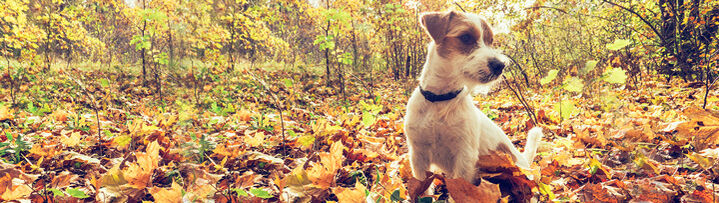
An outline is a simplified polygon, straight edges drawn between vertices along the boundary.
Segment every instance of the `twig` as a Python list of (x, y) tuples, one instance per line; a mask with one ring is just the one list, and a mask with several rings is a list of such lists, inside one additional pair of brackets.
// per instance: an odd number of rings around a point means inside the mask
[[(705, 82), (705, 92), (703, 105), (703, 109), (706, 109), (708, 94), (709, 92), (717, 81), (719, 81), (719, 77), (718, 79), (716, 79), (710, 84), (707, 82)], [(708, 78), (708, 73), (706, 77)]]
[(368, 91), (370, 99), (374, 99), (374, 96), (371, 88), (371, 84), (367, 84), (366, 82), (357, 76), (352, 73), (353, 72), (348, 72), (348, 74), (352, 77), (353, 77), (361, 83), (364, 88)]
[[(504, 81), (512, 92), (513, 92), (523, 106), (525, 110), (528, 114), (530, 118), (535, 126), (539, 124), (538, 120), (532, 109), (526, 101), (520, 91), (514, 89), (514, 87), (510, 84), (505, 76), (502, 76)], [(520, 88), (518, 84), (517, 86), (518, 90)]]
[(454, 2), (454, 3), (458, 8), (464, 12), (466, 12), (464, 8), (463, 10), (463, 8), (458, 2)]
[(279, 100), (275, 94), (270, 90), (266, 82), (263, 80), (259, 78), (253, 73), (251, 72), (254, 65), (254, 63), (253, 62), (250, 66), (251, 71), (250, 69), (246, 72), (254, 79), (260, 83), (267, 92), (271, 95), (273, 100), (275, 104), (275, 109), (279, 112), (280, 118), (281, 131), (282, 139), (282, 155), (286, 157), (285, 140), (285, 130), (284, 125), (283, 112), (279, 102)]
[(512, 57), (508, 55), (506, 55), (512, 62), (514, 64), (518, 66), (520, 72), (523, 76), (527, 87), (530, 87), (530, 85), (528, 77), (525, 71), (519, 63)]
[(665, 40), (663, 35), (657, 30), (653, 24), (652, 24), (647, 20), (635, 11), (625, 7), (613, 2), (607, 0), (603, 0), (603, 2), (605, 2), (611, 4), (629, 12), (635, 15), (636, 16), (648, 26), (652, 29), (652, 30), (662, 42), (663, 45)]
[[(93, 104), (93, 109), (96, 115), (97, 129), (98, 127), (97, 132), (98, 139), (101, 143), (103, 140), (101, 136), (101, 128), (100, 124), (98, 108), (99, 108), (96, 100), (93, 94), (90, 94), (86, 87), (85, 86), (82, 82), (76, 79), (71, 77), (70, 75), (66, 74), (66, 77), (75, 82), (82, 88), (84, 94), (88, 96), (92, 100)], [(104, 154), (101, 149), (101, 155)]]

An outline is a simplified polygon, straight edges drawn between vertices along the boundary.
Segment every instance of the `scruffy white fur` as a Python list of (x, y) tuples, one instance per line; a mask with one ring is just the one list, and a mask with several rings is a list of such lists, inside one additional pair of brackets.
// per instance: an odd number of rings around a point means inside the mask
[[(449, 177), (456, 178), (460, 177), (474, 183), (477, 170), (476, 166), (479, 156), (494, 150), (504, 151), (513, 155), (518, 166), (528, 169), (535, 155), (537, 144), (543, 135), (541, 128), (535, 127), (528, 132), (528, 138), (524, 153), (520, 153), (500, 127), (498, 126), (476, 107), (470, 94), (472, 87), (489, 85), (496, 81), (502, 71), (493, 74), (488, 65), (489, 59), (495, 58), (506, 63), (506, 57), (483, 40), (491, 34), (491, 30), (484, 31), (482, 22), (488, 30), (485, 20), (474, 14), (453, 12), (425, 13), (421, 18), (423, 26), (433, 39), (428, 45), (427, 59), (419, 79), (419, 86), (414, 91), (408, 101), (405, 119), (405, 131), (409, 147), (410, 162), (414, 177), (422, 180), (426, 178), (425, 172), (430, 170), (430, 166), (434, 166)], [(468, 26), (474, 26), (483, 37), (477, 37), (477, 46), (469, 53), (453, 53), (445, 48), (451, 43), (443, 38), (460, 36), (468, 31)], [(423, 90), (438, 94), (442, 94), (463, 89), (456, 98), (447, 101), (429, 102), (420, 91), (420, 86)], [(424, 22), (433, 20), (432, 18), (451, 22)], [(440, 46), (446, 47), (440, 51)]]

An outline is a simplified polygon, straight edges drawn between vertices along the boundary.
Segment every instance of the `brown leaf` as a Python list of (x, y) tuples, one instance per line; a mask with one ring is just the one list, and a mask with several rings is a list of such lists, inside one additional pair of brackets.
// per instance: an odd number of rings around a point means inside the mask
[(500, 189), (502, 193), (502, 196), (511, 195), (512, 200), (523, 202), (529, 201), (533, 196), (532, 188), (538, 187), (537, 183), (529, 179), (519, 167), (514, 164), (511, 155), (509, 155), (499, 151), (491, 151), (490, 154), (480, 156), (476, 164), (479, 170), (477, 175), (478, 177), (493, 183), (499, 184)]
[(77, 175), (73, 174), (68, 171), (64, 171), (57, 175), (52, 179), (51, 185), (56, 188), (63, 188), (70, 185), (71, 182), (76, 180), (78, 177)]
[(500, 199), (501, 195), (500, 189), (498, 184), (494, 184), (483, 180), (479, 186), (474, 185), (461, 178), (456, 179), (445, 179), (446, 185), (450, 195), (455, 201), (459, 203), (468, 202), (495, 202)]
[(426, 179), (424, 180), (420, 180), (413, 178), (412, 178), (407, 181), (407, 185), (410, 198), (412, 201), (416, 201), (419, 197), (423, 196), (425, 192), (430, 186), (434, 179), (435, 179), (436, 175), (430, 172), (427, 172)]
[(6, 190), (0, 195), (0, 199), (5, 200), (15, 200), (28, 197), (33, 191), (27, 184), (23, 181), (18, 179), (14, 179), (10, 180), (0, 179), (0, 181), (5, 181), (13, 183), (8, 185)]
[(605, 202), (622, 202), (626, 201), (626, 197), (623, 194), (616, 192), (615, 188), (611, 186), (605, 186), (601, 184), (588, 183), (576, 190), (575, 193), (582, 198), (579, 199), (582, 201)]
[(188, 163), (183, 163), (179, 165), (179, 170), (181, 174), (188, 184), (186, 189), (188, 193), (185, 197), (188, 199), (204, 199), (212, 196), (216, 191), (216, 187), (215, 185), (223, 176), (210, 173), (200, 165), (196, 164)]
[(650, 202), (669, 202), (674, 199), (674, 197), (678, 195), (678, 191), (681, 191), (679, 186), (666, 181), (668, 180), (664, 175), (651, 178), (646, 178), (638, 180), (628, 185), (629, 188), (633, 188), (633, 193), (638, 194), (633, 197), (633, 201)]
[(8, 201), (9, 200), (15, 200), (23, 198), (27, 198), (33, 191), (30, 186), (35, 180), (38, 176), (34, 175), (30, 175), (25, 173), (16, 166), (14, 165), (0, 162), (0, 199)]
[(236, 187), (244, 188), (249, 187), (255, 184), (256, 183), (258, 178), (260, 178), (259, 175), (258, 175), (251, 171), (247, 171), (249, 172), (246, 172), (242, 175), (238, 177), (237, 178), (235, 181)]
[(676, 129), (678, 131), (677, 136), (680, 139), (684, 139), (693, 140), (695, 146), (697, 150), (702, 150), (719, 144), (719, 114), (715, 112), (711, 112), (710, 110), (704, 110), (693, 106), (684, 110), (683, 114), (690, 118), (691, 122), (682, 123), (677, 126)]

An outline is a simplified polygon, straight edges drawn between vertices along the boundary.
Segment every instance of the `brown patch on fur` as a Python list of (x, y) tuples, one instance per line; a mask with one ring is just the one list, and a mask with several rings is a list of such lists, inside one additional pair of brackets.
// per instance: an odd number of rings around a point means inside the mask
[(493, 40), (493, 32), (487, 22), (483, 19), (481, 24), (483, 32), (482, 31), (483, 39), (484, 43), (488, 46), (492, 46)]
[(465, 44), (459, 39), (461, 36), (466, 34), (471, 36), (474, 41), (478, 40), (482, 35), (478, 27), (473, 23), (466, 21), (466, 17), (463, 13), (452, 11), (448, 12), (435, 12), (423, 14), (421, 20), (423, 26), (427, 32), (432, 38), (438, 49), (438, 53), (441, 57), (448, 58), (454, 54), (462, 54), (467, 55), (471, 53), (479, 47), (477, 43)]
[(449, 12), (433, 12), (425, 13), (420, 17), (420, 21), (422, 25), (427, 32), (436, 43), (441, 42), (444, 38), (448, 31), (450, 26), (449, 22), (453, 20), (457, 16), (457, 12), (451, 11)]
[(512, 159), (516, 162), (517, 161), (517, 157), (512, 153), (509, 146), (508, 146), (504, 143), (499, 143), (495, 150), (502, 152), (506, 154), (511, 155)]

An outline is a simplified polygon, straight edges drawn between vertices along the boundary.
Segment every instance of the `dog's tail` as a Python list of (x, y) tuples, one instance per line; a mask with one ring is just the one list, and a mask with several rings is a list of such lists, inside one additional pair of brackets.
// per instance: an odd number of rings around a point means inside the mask
[(527, 143), (523, 152), (523, 155), (529, 163), (532, 163), (536, 154), (539, 142), (543, 136), (542, 128), (540, 127), (535, 127), (530, 130), (529, 131), (527, 137)]

